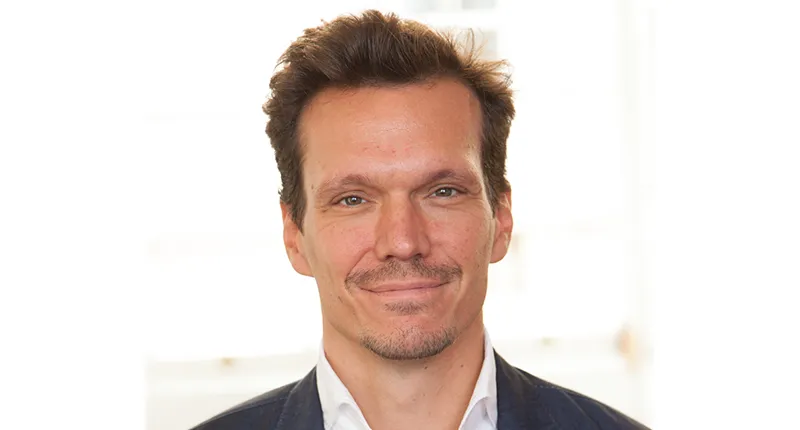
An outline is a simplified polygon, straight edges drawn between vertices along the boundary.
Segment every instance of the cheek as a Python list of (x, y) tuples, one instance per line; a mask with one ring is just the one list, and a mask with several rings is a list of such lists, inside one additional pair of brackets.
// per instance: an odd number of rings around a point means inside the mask
[(342, 222), (329, 224), (317, 231), (316, 235), (307, 245), (312, 256), (310, 264), (318, 283), (323, 277), (326, 284), (341, 284), (346, 276), (358, 263), (366, 252), (370, 249), (372, 232), (367, 228)]
[(439, 244), (446, 249), (449, 256), (461, 264), (463, 269), (467, 270), (481, 267), (487, 264), (492, 245), (493, 224), (490, 219), (472, 214), (463, 213), (456, 216), (450, 216), (447, 221), (431, 222), (431, 231), (433, 232), (434, 242)]

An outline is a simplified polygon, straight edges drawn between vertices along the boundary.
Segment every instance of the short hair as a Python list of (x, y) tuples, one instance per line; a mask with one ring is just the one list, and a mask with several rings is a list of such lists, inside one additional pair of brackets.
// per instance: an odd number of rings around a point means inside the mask
[(457, 79), (468, 87), (480, 103), (482, 116), (481, 151), (482, 172), (492, 210), (496, 208), (500, 194), (511, 190), (506, 175), (506, 145), (511, 123), (515, 113), (506, 62), (481, 60), (472, 32), (468, 38), (471, 43), (460, 44), (453, 35), (436, 31), (418, 22), (369, 9), (359, 15), (345, 15), (307, 30), (294, 41), (278, 60), (277, 70), (270, 80), (270, 96), (262, 107), (268, 118), (266, 132), (273, 148), (281, 179), (280, 200), (288, 206), (292, 219), (301, 230), (306, 207), (302, 176), (303, 149), (299, 141), (299, 121), (305, 107), (316, 94), (327, 88), (353, 88), (420, 83), (440, 78)]

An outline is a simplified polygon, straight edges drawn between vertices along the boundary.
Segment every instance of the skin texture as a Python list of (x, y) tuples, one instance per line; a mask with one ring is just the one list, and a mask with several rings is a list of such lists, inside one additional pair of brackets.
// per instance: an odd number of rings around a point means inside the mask
[(373, 429), (406, 428), (457, 428), (473, 390), (484, 357), (482, 309), (487, 287), (488, 264), (501, 260), (507, 252), (513, 225), (509, 194), (503, 194), (493, 216), (480, 165), (481, 106), (467, 86), (452, 80), (441, 79), (430, 82), (400, 86), (325, 90), (313, 98), (300, 119), (300, 141), (304, 148), (303, 177), (307, 206), (302, 232), (292, 221), (287, 207), (283, 206), (284, 240), (290, 261), (297, 272), (317, 279), (323, 316), (323, 344), (328, 360), (353, 396)]

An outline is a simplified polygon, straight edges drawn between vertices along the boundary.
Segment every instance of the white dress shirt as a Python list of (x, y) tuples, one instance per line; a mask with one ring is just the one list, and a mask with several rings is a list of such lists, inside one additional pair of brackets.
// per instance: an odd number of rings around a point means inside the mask
[[(325, 430), (371, 430), (361, 411), (348, 390), (336, 374), (324, 354), (324, 350), (321, 345), (316, 375), (317, 383)], [(484, 359), (478, 379), (465, 414), (458, 430), (496, 430), (497, 420), (497, 404), (496, 371), (493, 349), (488, 334), (484, 328)]]

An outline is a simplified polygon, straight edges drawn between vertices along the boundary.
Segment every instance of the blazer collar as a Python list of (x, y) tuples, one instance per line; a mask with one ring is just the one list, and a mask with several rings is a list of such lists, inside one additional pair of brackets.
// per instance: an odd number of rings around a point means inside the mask
[(540, 399), (540, 381), (534, 377), (523, 372), (509, 364), (495, 352), (496, 372), (498, 399), (498, 430), (543, 430), (560, 428), (550, 412)]
[(298, 429), (311, 430), (324, 430), (321, 406), (317, 389), (316, 376), (316, 367), (296, 384), (289, 394), (283, 408), (275, 430), (294, 430)]

